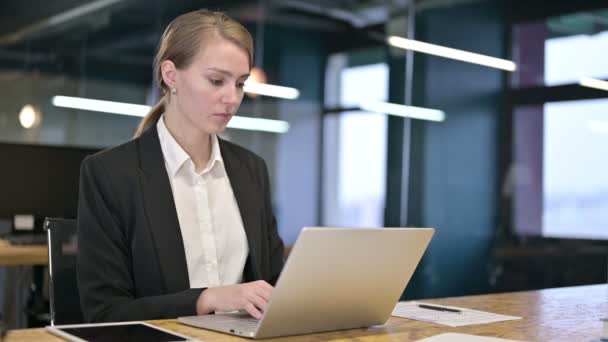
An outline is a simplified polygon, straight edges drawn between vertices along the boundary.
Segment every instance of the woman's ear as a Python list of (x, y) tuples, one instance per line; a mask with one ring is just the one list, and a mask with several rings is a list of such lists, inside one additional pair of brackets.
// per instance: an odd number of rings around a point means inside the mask
[(170, 88), (175, 88), (176, 83), (177, 69), (172, 61), (168, 60), (166, 60), (161, 63), (161, 72), (163, 80), (164, 83)]

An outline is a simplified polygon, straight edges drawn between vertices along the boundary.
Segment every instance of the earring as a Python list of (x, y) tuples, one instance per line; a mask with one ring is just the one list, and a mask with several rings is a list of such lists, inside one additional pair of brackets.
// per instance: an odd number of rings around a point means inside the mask
[(171, 94), (174, 95), (176, 94), (176, 89), (175, 88), (171, 88)]

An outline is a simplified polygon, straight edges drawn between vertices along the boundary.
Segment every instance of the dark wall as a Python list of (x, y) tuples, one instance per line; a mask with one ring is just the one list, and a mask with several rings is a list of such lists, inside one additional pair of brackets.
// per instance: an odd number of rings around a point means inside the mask
[[(498, 187), (498, 127), (502, 104), (503, 72), (486, 67), (417, 53), (414, 64), (414, 105), (444, 110), (448, 119), (441, 123), (413, 121), (411, 143), (409, 210), (409, 225), (436, 227), (436, 234), (405, 296), (411, 298), (450, 296), (484, 292), (488, 291), (494, 234), (496, 223)], [(502, 11), (494, 1), (422, 12), (416, 19), (417, 39), (427, 42), (504, 58), (504, 36), (505, 26)]]
[(302, 227), (318, 225), (319, 213), (320, 150), (322, 126), (322, 103), (325, 61), (327, 57), (325, 42), (320, 33), (310, 32), (282, 27), (271, 27), (266, 31), (265, 40), (267, 48), (264, 53), (264, 66), (270, 80), (274, 83), (299, 89), (300, 95), (299, 100), (278, 100), (274, 102), (279, 119), (289, 122), (290, 128), (288, 134), (280, 134), (276, 145), (277, 157), (275, 176), (271, 181), (275, 192), (275, 210), (281, 235), (287, 246), (294, 243)]

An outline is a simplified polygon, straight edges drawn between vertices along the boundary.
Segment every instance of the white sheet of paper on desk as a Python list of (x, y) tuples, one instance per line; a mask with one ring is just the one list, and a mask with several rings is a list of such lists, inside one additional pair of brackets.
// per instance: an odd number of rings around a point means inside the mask
[[(509, 316), (486, 312), (457, 307), (424, 303), (413, 301), (408, 302), (399, 302), (395, 307), (392, 314), (394, 316), (444, 325), (452, 327), (490, 323), (511, 320), (521, 319), (521, 317)], [(454, 312), (432, 310), (418, 307), (419, 304), (424, 304), (460, 310), (460, 313)]]
[(445, 333), (437, 335), (431, 337), (420, 340), (417, 342), (521, 342), (521, 341), (491, 337), (475, 335), (456, 333)]

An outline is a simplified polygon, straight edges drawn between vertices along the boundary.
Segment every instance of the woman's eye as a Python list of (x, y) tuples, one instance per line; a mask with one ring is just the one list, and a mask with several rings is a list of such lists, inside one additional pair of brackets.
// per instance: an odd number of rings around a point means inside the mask
[(215, 86), (221, 86), (223, 84), (223, 80), (217, 79), (210, 79), (210, 83)]
[(244, 82), (240, 82), (238, 83), (237, 84), (238, 89), (239, 88), (243, 88), (245, 84)]

